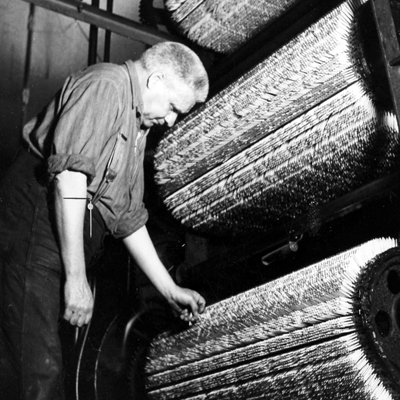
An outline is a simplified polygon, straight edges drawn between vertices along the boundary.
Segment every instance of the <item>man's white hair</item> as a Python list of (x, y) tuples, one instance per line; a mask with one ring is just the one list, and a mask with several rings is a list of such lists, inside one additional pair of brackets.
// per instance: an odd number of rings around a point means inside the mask
[(206, 71), (199, 57), (190, 49), (185, 45), (175, 42), (162, 42), (153, 46), (144, 52), (140, 58), (141, 63), (143, 68), (149, 72), (158, 69), (168, 70), (194, 90), (197, 102), (204, 102), (208, 94), (209, 87), (208, 76)]

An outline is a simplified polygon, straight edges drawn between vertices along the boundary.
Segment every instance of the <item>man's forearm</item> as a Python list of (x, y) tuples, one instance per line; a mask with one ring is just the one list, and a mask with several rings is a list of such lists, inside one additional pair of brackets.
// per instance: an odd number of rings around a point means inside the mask
[(158, 256), (145, 226), (144, 226), (123, 240), (128, 250), (135, 260), (139, 267), (143, 270), (150, 280), (162, 295), (166, 298), (172, 309), (179, 313), (181, 318), (188, 321), (192, 321), (198, 319), (198, 314), (204, 312), (205, 300), (198, 293), (189, 289), (182, 288), (175, 283), (162, 263)]
[(56, 221), (59, 238), (61, 255), (65, 272), (66, 278), (64, 289), (64, 295), (65, 305), (64, 318), (74, 325), (81, 326), (88, 323), (92, 317), (94, 302), (91, 290), (87, 281), (84, 254), (84, 235), (83, 231), (87, 191), (87, 179), (85, 175), (78, 172), (64, 171), (55, 177), (55, 192), (54, 194)]
[(57, 229), (61, 248), (61, 255), (65, 271), (67, 277), (85, 272), (85, 266), (83, 240), (83, 227), (86, 203), (87, 191), (86, 176), (78, 172), (64, 171), (56, 176), (55, 181), (55, 208)]
[(123, 240), (123, 241), (131, 255), (132, 255), (136, 262), (148, 277), (155, 287), (159, 290), (162, 295), (166, 296), (170, 295), (173, 290), (175, 290), (176, 285), (160, 260), (157, 254), (153, 244), (148, 234), (147, 228), (144, 226), (138, 230)]

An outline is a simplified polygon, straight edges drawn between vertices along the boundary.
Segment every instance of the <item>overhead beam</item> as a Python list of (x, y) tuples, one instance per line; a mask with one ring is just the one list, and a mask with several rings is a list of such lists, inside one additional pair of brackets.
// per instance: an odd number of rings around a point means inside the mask
[(150, 27), (141, 24), (129, 19), (97, 8), (77, 0), (21, 0), (75, 19), (98, 27), (132, 39), (151, 46), (161, 42), (168, 41), (183, 42), (179, 37), (167, 34)]

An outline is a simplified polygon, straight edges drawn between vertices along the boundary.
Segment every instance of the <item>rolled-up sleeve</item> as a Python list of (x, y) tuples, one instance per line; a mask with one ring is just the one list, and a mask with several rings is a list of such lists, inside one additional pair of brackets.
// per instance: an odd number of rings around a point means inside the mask
[(96, 174), (96, 169), (95, 164), (93, 158), (85, 156), (81, 154), (73, 154), (71, 155), (63, 153), (50, 156), (48, 160), (48, 171), (51, 177), (65, 170), (75, 171), (84, 173), (88, 177), (88, 181), (91, 182), (95, 178)]
[(121, 220), (118, 225), (116, 229), (114, 230), (113, 235), (116, 238), (124, 238), (129, 236), (136, 231), (146, 224), (148, 217), (148, 212), (143, 203), (139, 207), (134, 210), (130, 210), (125, 216), (126, 219)]
[(50, 180), (57, 174), (65, 170), (69, 170), (84, 173), (88, 178), (88, 185), (92, 182), (97, 173), (98, 162), (105, 142), (118, 128), (114, 126), (119, 110), (118, 98), (113, 81), (101, 79), (70, 79), (65, 85), (61, 95), (50, 155), (47, 162)]

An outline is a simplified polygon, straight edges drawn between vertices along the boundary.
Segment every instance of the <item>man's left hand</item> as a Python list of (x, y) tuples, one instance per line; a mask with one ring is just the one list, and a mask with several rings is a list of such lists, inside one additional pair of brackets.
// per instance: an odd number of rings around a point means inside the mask
[(168, 302), (174, 311), (178, 313), (181, 319), (188, 322), (195, 322), (198, 318), (199, 314), (203, 313), (205, 308), (206, 303), (204, 298), (200, 294), (195, 291), (177, 286), (176, 286), (175, 290), (168, 296), (166, 296)]

